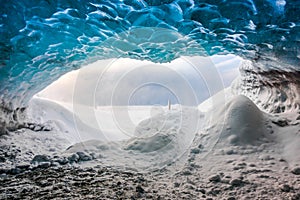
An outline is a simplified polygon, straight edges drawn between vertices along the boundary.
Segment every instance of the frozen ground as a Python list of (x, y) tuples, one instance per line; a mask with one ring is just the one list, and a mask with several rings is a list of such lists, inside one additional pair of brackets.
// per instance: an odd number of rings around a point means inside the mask
[[(34, 106), (39, 105), (44, 114), (40, 119), (42, 123), (46, 124), (54, 129), (45, 131), (34, 131), (23, 129), (1, 139), (1, 198), (28, 198), (83, 198), (124, 199), (128, 198), (161, 199), (300, 199), (300, 165), (299, 146), (300, 142), (299, 113), (291, 111), (283, 116), (278, 115), (271, 116), (259, 110), (251, 100), (244, 96), (231, 96), (229, 90), (225, 91), (226, 99), (222, 92), (203, 103), (198, 108), (176, 106), (170, 111), (163, 107), (147, 107), (117, 108), (123, 110), (129, 110), (132, 121), (136, 126), (131, 135), (126, 133), (131, 130), (131, 126), (112, 126), (112, 113), (121, 113), (110, 108), (98, 108), (96, 113), (106, 114), (106, 127), (102, 127), (101, 134), (91, 134), (85, 138), (80, 137), (86, 133), (78, 131), (78, 137), (72, 137), (69, 128), (74, 126), (71, 122), (70, 117), (76, 117), (71, 114), (72, 108), (49, 102), (37, 101)], [(87, 123), (84, 118), (75, 120), (77, 129), (88, 130), (97, 130), (93, 125)], [(117, 140), (113, 137), (107, 137), (114, 129), (116, 136), (125, 135), (123, 140)], [(56, 113), (55, 120), (47, 121), (45, 117)], [(47, 104), (48, 109), (53, 108), (56, 112), (47, 111), (42, 106)], [(118, 131), (117, 127), (126, 127)], [(83, 141), (78, 143), (79, 138)]]

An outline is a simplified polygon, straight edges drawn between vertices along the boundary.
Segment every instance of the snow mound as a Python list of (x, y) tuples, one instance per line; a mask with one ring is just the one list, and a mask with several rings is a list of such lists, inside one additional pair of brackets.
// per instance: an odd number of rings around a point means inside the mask
[(79, 143), (71, 146), (65, 153), (84, 152), (95, 155), (96, 161), (95, 159), (96, 165), (100, 163), (105, 166), (115, 166), (121, 168), (131, 169), (145, 171), (150, 171), (159, 169), (176, 162), (176, 166), (180, 166), (187, 157), (188, 151), (194, 139), (197, 132), (203, 124), (203, 116), (195, 107), (182, 107), (182, 109), (169, 110), (163, 113), (154, 116), (139, 123), (136, 128), (132, 138), (127, 140), (111, 142), (106, 142), (94, 140)]
[(265, 124), (266, 119), (263, 114), (251, 100), (245, 96), (239, 95), (234, 97), (227, 103), (221, 109), (220, 107), (216, 110), (212, 110), (210, 114), (207, 115), (213, 115), (213, 119), (211, 123), (211, 129), (215, 129), (215, 133), (216, 132), (220, 133), (219, 137), (219, 141), (222, 141), (231, 145), (248, 145), (246, 144), (254, 145), (258, 144), (259, 141), (264, 138), (267, 131)]
[(169, 134), (164, 134), (159, 133), (147, 138), (138, 138), (131, 141), (129, 143), (125, 148), (127, 150), (133, 150), (138, 151), (142, 153), (145, 153), (157, 151), (163, 148), (169, 146), (170, 148), (173, 138), (173, 136)]
[(169, 150), (173, 148), (178, 144), (179, 144), (177, 140), (177, 136), (180, 135), (179, 130), (181, 122), (181, 118), (179, 111), (175, 111), (156, 115), (139, 123), (134, 132), (134, 137), (129, 140), (128, 141), (124, 149), (129, 150), (137, 151), (143, 153), (147, 153), (156, 151)]
[(261, 111), (257, 107), (250, 99), (243, 95), (239, 95), (234, 98), (225, 106), (227, 110), (226, 112), (225, 125), (226, 128), (222, 135), (226, 138), (229, 139), (231, 144), (255, 144), (260, 138), (264, 137), (264, 134), (266, 131), (264, 124), (265, 119)]
[(45, 124), (50, 123), (53, 128), (59, 132), (61, 132), (61, 135), (72, 144), (76, 143), (80, 141), (86, 141), (92, 139), (103, 140), (107, 140), (106, 135), (104, 135), (100, 129), (96, 127), (91, 125), (93, 123), (87, 123), (81, 119), (83, 118), (77, 115), (72, 111), (72, 106), (66, 107), (68, 106), (64, 106), (59, 102), (53, 101), (45, 98), (35, 97), (30, 101), (30, 105), (27, 113), (29, 118), (33, 121), (39, 124)]

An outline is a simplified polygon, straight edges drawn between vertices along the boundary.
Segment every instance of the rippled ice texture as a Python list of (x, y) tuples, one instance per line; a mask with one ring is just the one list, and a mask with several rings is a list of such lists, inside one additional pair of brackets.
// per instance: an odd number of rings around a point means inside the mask
[(182, 55), (205, 55), (234, 53), (262, 63), (259, 67), (268, 69), (299, 70), (300, 1), (296, 0), (178, 0), (114, 0), (110, 1), (58, 0), (1, 0), (0, 17), (0, 89), (1, 99), (7, 102), (13, 100), (14, 104), (24, 105), (30, 97), (63, 74), (99, 59), (122, 57), (128, 57), (142, 60), (146, 59), (155, 62), (168, 62)]

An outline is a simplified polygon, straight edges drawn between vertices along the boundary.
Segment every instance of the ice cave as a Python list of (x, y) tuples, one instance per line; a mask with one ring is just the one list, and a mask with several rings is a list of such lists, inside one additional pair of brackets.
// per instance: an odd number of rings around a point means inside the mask
[(215, 199), (300, 199), (300, 0), (90, 0), (0, 0), (0, 186), (0, 199)]

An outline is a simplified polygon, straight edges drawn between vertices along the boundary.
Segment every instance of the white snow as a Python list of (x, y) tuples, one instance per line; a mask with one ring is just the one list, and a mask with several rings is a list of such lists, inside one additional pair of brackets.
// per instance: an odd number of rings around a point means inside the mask
[[(226, 153), (262, 152), (267, 148), (277, 148), (273, 156), (282, 157), (287, 160), (293, 165), (297, 164), (300, 160), (296, 153), (299, 149), (299, 136), (297, 132), (298, 126), (279, 127), (272, 123), (273, 117), (259, 110), (255, 104), (248, 98), (242, 95), (233, 95), (230, 88), (220, 92), (197, 107), (173, 106), (169, 111), (167, 106), (144, 106), (88, 107), (81, 105), (80, 109), (93, 111), (79, 117), (80, 112), (75, 111), (74, 107), (67, 104), (58, 104), (42, 98), (35, 97), (31, 102), (32, 116), (39, 116), (45, 121), (50, 121), (55, 124), (60, 135), (71, 147), (60, 152), (64, 155), (68, 155), (82, 151), (95, 155), (96, 160), (88, 163), (88, 165), (96, 165), (100, 163), (105, 166), (112, 166), (143, 171), (161, 168), (175, 163), (175, 170), (181, 169), (188, 158), (189, 151), (200, 143), (203, 147), (202, 154), (203, 159), (217, 150)], [(93, 116), (95, 120), (94, 124), (89, 121)], [(39, 114), (43, 110), (43, 115)]]
[(94, 139), (104, 141), (118, 141), (131, 138), (136, 126), (143, 120), (152, 116), (160, 113), (167, 109), (166, 107), (156, 106), (120, 106), (110, 107), (112, 106), (93, 107), (60, 102), (45, 98), (35, 96), (31, 101), (29, 105), (28, 116), (31, 120), (41, 124), (44, 124), (48, 122), (55, 126), (69, 142), (73, 144), (76, 143)]
[[(28, 116), (32, 121), (42, 124), (48, 124), (53, 127), (53, 131), (43, 131), (36, 133), (29, 130), (23, 130), (6, 138), (5, 143), (13, 143), (22, 148), (25, 153), (32, 149), (32, 154), (69, 155), (76, 152), (83, 151), (94, 155), (95, 160), (82, 164), (110, 166), (143, 171), (154, 170), (172, 165), (174, 171), (181, 169), (191, 158), (191, 152), (199, 153), (196, 164), (201, 165), (202, 160), (213, 159), (213, 155), (250, 155), (254, 153), (260, 156), (250, 158), (254, 160), (269, 156), (270, 151), (277, 160), (282, 158), (292, 165), (298, 165), (300, 161), (299, 152), (300, 148), (299, 119), (293, 116), (286, 126), (280, 127), (277, 122), (287, 116), (275, 116), (263, 112), (248, 98), (242, 95), (234, 94), (232, 87), (222, 90), (197, 106), (173, 105), (169, 111), (167, 105), (129, 106), (99, 106), (86, 101), (83, 87), (76, 92), (84, 92), (79, 101), (73, 99), (72, 92), (65, 94), (64, 89), (58, 90), (60, 94), (55, 94), (55, 87), (62, 87), (61, 79), (50, 87), (49, 91), (45, 90), (37, 95), (32, 99), (28, 108)], [(69, 88), (76, 83), (69, 83), (78, 75), (70, 74), (68, 78)], [(22, 142), (18, 138), (22, 136)]]

